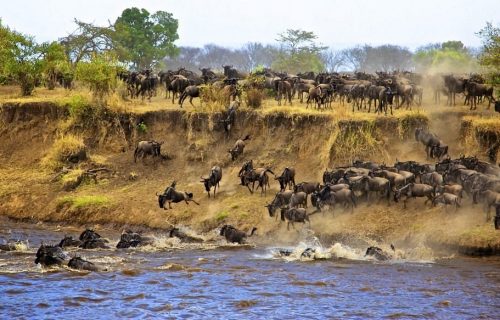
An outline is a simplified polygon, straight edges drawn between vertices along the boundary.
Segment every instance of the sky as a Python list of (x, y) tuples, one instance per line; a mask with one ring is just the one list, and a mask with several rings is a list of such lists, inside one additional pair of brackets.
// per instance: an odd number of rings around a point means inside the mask
[(318, 42), (334, 48), (344, 48), (366, 43), (371, 45), (394, 44), (414, 49), (422, 45), (450, 40), (461, 40), (466, 46), (477, 47), (481, 45), (480, 39), (475, 35), (488, 21), (500, 24), (500, 0), (478, 0), (474, 1), (454, 0), (380, 0), (376, 1), (362, 0), (316, 0), (312, 1), (300, 0), (151, 0), (138, 1), (130, 0), (111, 1), (107, 0), (86, 0), (82, 1), (68, 0), (17, 0), (15, 1), (2, 1), (0, 8), (0, 20), (11, 28), (20, 32), (33, 35), (39, 42), (56, 40), (75, 30), (74, 18), (100, 25), (107, 25), (114, 22), (124, 9), (131, 7), (145, 8), (151, 13), (160, 10), (170, 12), (179, 22), (179, 40), (175, 43), (180, 46), (202, 46), (209, 43), (236, 48), (248, 42), (275, 43), (278, 34), (288, 29), (300, 29), (314, 32), (318, 37)]

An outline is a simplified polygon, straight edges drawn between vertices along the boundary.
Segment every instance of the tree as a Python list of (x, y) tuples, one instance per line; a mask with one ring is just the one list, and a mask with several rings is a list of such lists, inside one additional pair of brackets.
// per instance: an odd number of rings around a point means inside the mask
[(416, 69), (421, 72), (440, 73), (444, 72), (465, 73), (472, 72), (477, 69), (477, 62), (469, 50), (459, 41), (448, 41), (441, 44), (433, 44), (418, 48), (413, 58), (416, 66)]
[(112, 53), (108, 52), (107, 53), (95, 54), (92, 57), (90, 61), (83, 61), (78, 64), (76, 70), (76, 78), (89, 86), (97, 102), (104, 102), (104, 97), (116, 88), (117, 82), (117, 77), (116, 77), (119, 66), (117, 59)]
[(135, 8), (125, 9), (117, 19), (114, 25), (115, 31), (113, 35), (114, 46), (118, 49), (118, 58), (124, 62), (130, 63), (133, 68), (138, 69), (150, 68), (166, 56), (174, 56), (178, 54), (178, 49), (174, 43), (179, 37), (177, 33), (178, 25), (178, 21), (174, 19), (171, 13), (159, 11), (151, 15), (147, 10)]
[(56, 42), (50, 43), (45, 43), (41, 45), (41, 50), (43, 57), (42, 62), (42, 71), (46, 79), (48, 89), (50, 90), (54, 89), (57, 82), (58, 76), (62, 76), (71, 73), (70, 67), (65, 52), (64, 47), (60, 43)]
[(356, 47), (342, 50), (342, 55), (346, 66), (353, 71), (362, 71), (361, 68), (365, 63), (366, 59), (366, 50), (363, 49), (363, 47), (358, 46)]
[(479, 63), (483, 66), (488, 70), (488, 76), (491, 83), (496, 85), (500, 85), (500, 27), (494, 27), (492, 23), (488, 22), (485, 27), (478, 32), (478, 36), (482, 38), (483, 44), (483, 49), (482, 53), (479, 58)]
[(42, 67), (41, 60), (42, 52), (32, 37), (24, 35), (9, 29), (0, 24), (0, 61), (2, 65), (1, 70), (5, 77), (13, 79), (21, 88), (21, 92), (23, 96), (31, 95), (36, 85), (40, 80)]
[(272, 67), (278, 70), (285, 70), (292, 73), (296, 73), (302, 71), (310, 71), (319, 72), (323, 70), (324, 66), (320, 56), (320, 53), (327, 48), (316, 44), (317, 37), (314, 33), (298, 29), (287, 29), (285, 33), (279, 34), (277, 41), (280, 43), (281, 47), (276, 60), (273, 62)]
[(94, 54), (98, 54), (107, 51), (115, 49), (112, 40), (112, 36), (114, 32), (111, 27), (101, 27), (75, 19), (74, 22), (77, 24), (77, 28), (74, 32), (63, 38), (59, 39), (59, 41), (64, 48), (69, 61), (70, 61), (74, 67), (79, 62), (83, 60), (89, 61)]
[(345, 65), (345, 58), (341, 51), (330, 50), (326, 50), (321, 56), (323, 63), (326, 68), (327, 72), (337, 72), (341, 66)]

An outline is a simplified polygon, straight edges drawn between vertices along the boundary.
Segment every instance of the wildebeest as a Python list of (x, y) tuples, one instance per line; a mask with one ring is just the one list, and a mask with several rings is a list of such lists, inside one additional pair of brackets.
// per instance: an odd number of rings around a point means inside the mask
[(237, 159), (243, 152), (245, 147), (245, 141), (250, 140), (250, 135), (246, 135), (243, 139), (238, 139), (235, 143), (232, 149), (227, 150), (230, 154), (233, 161)]
[(68, 263), (68, 267), (79, 270), (94, 271), (94, 272), (98, 271), (97, 265), (96, 267), (94, 263), (85, 260), (80, 257), (73, 257)]
[(490, 104), (496, 100), (493, 97), (493, 87), (471, 81), (467, 81), (465, 85), (465, 92), (469, 99), (470, 106), (470, 110), (474, 110), (477, 109), (477, 100), (483, 96), (488, 99), (488, 109), (490, 108)]
[(433, 205), (435, 205), (438, 203), (444, 204), (447, 211), (447, 205), (451, 205), (455, 206), (455, 212), (460, 206), (460, 199), (457, 195), (444, 192), (446, 193), (438, 194), (436, 195), (433, 200)]
[(46, 245), (42, 243), (37, 251), (36, 255), (35, 264), (41, 264), (45, 266), (58, 265), (63, 264), (67, 256), (62, 250), (62, 248), (58, 246), (54, 246)]
[(285, 190), (287, 191), (281, 191), (276, 194), (274, 199), (268, 204), (264, 206), (269, 209), (268, 210), (270, 217), (273, 217), (275, 213), (276, 209), (277, 209), (284, 206), (289, 205), (291, 199), (293, 195), (293, 191), (289, 190)]
[(184, 100), (189, 96), (190, 97), (189, 102), (192, 106), (194, 106), (192, 102), (193, 98), (199, 98), (200, 96), (200, 89), (198, 86), (194, 85), (189, 85), (191, 86), (186, 87), (182, 93), (179, 98), (179, 104), (181, 108), (182, 108)]
[(428, 201), (432, 204), (435, 194), (434, 189), (431, 185), (410, 183), (405, 186), (401, 188), (394, 191), (394, 201), (398, 203), (402, 196), (405, 196), (405, 199), (403, 201), (403, 208), (406, 208), (406, 203), (409, 198), (423, 197), (427, 197), (425, 203), (426, 205)]
[(208, 194), (209, 199), (210, 197), (210, 190), (213, 186), (214, 188), (214, 199), (215, 197), (217, 187), (221, 188), (220, 187), (220, 181), (222, 177), (222, 170), (219, 166), (216, 166), (212, 167), (209, 175), (208, 178), (202, 177), (201, 176), (201, 181), (204, 185), (205, 189)]
[(315, 191), (311, 196), (311, 200), (312, 204), (316, 207), (318, 211), (321, 211), (321, 208), (326, 205), (332, 208), (337, 204), (343, 204), (350, 207), (352, 213), (356, 204), (355, 196), (353, 191), (347, 188), (341, 188), (335, 191), (330, 191), (330, 187), (325, 187), (319, 191)]
[(66, 236), (60, 241), (61, 242), (57, 245), (62, 248), (67, 247), (77, 247), (81, 245), (82, 243), (83, 242), (77, 239), (73, 239), (73, 237), (71, 236)]
[(286, 167), (282, 173), (279, 177), (275, 177), (275, 180), (279, 180), (278, 181), (280, 185), (280, 191), (284, 191), (285, 190), (287, 186), (291, 189), (295, 186), (295, 179), (294, 181), (295, 175), (295, 169), (292, 167)]
[(150, 140), (152, 141), (140, 141), (137, 145), (134, 152), (134, 162), (136, 162), (137, 158), (142, 158), (143, 160), (146, 156), (150, 155), (152, 157), (160, 157), (161, 155), (161, 146), (164, 142), (158, 142), (154, 140)]
[(289, 225), (292, 224), (293, 229), (294, 227), (294, 222), (300, 222), (305, 224), (306, 220), (310, 225), (310, 221), (307, 213), (305, 208), (281, 208), (281, 220), (283, 221), (287, 220), (287, 230), (289, 230)]
[(297, 192), (302, 191), (306, 193), (306, 205), (307, 203), (307, 196), (315, 191), (318, 191), (320, 186), (321, 185), (317, 182), (302, 182), (300, 183), (295, 185), (294, 188), (294, 192)]
[(391, 187), (390, 181), (388, 179), (381, 177), (377, 177), (363, 176), (361, 182), (363, 186), (363, 190), (366, 195), (366, 200), (369, 201), (370, 193), (375, 192), (381, 195), (381, 197), (387, 199), (388, 203), (390, 201)]
[(237, 243), (242, 244), (244, 243), (246, 238), (250, 237), (254, 234), (257, 229), (256, 227), (253, 227), (249, 235), (248, 233), (248, 236), (245, 232), (241, 231), (230, 225), (225, 225), (221, 228), (220, 233), (220, 235), (225, 237), (228, 242), (233, 243)]
[(141, 246), (153, 243), (151, 238), (145, 237), (138, 233), (130, 230), (125, 230), (121, 235), (120, 240), (116, 246), (116, 248), (121, 248), (119, 249)]
[[(427, 157), (427, 158), (432, 157), (432, 148), (436, 146), (440, 146), (440, 141), (438, 137), (434, 134), (429, 132), (426, 130), (422, 128), (416, 128), (415, 131), (415, 140), (420, 142), (425, 145), (425, 149)], [(446, 154), (448, 150), (446, 148)]]
[(448, 92), (448, 98), (447, 105), (454, 106), (455, 106), (455, 95), (458, 93), (463, 93), (465, 89), (465, 80), (454, 75), (445, 75), (444, 78), (444, 85)]
[(203, 242), (203, 239), (196, 237), (191, 236), (182, 231), (178, 228), (175, 227), (171, 229), (169, 233), (169, 237), (175, 237), (179, 239), (183, 242), (199, 243)]
[(82, 243), (78, 246), (81, 248), (86, 249), (107, 248), (108, 248), (106, 244), (108, 241), (100, 236), (100, 235), (93, 230), (91, 229), (85, 229), (81, 234), (79, 238), (80, 242)]
[(284, 98), (285, 104), (286, 106), (287, 99), (290, 105), (292, 104), (291, 98), (292, 100), (292, 86), (289, 81), (281, 80), (277, 82), (277, 96), (276, 98), (278, 102), (278, 105), (281, 105), (281, 100), (283, 96)]
[(228, 135), (230, 131), (235, 122), (236, 112), (236, 111), (239, 106), (239, 101), (232, 101), (227, 111), (227, 115), (225, 119), (219, 121), (223, 123), (224, 130)]
[[(384, 261), (392, 259), (392, 255), (384, 251), (380, 248), (378, 247), (372, 246), (366, 249), (365, 256), (371, 256), (378, 260), (383, 261)], [(394, 252), (394, 248), (391, 244), (391, 248), (393, 249)]]
[(484, 210), (486, 213), (486, 220), (489, 221), (490, 219), (490, 208), (500, 206), (500, 193), (494, 191), (488, 190), (479, 190), (473, 193), (473, 199), (474, 203), (482, 203), (483, 205)]
[(176, 191), (175, 188), (175, 184), (174, 187), (171, 187), (167, 188), (163, 194), (155, 194), (159, 197), (158, 198), (159, 207), (165, 209), (163, 210), (167, 210), (167, 207), (165, 205), (166, 201), (168, 204), (168, 209), (172, 209), (171, 204), (172, 203), (176, 203), (180, 202), (185, 201), (185, 203), (189, 205), (190, 200), (191, 201), (198, 205), (200, 204), (194, 200), (193, 197), (193, 193), (180, 191)]
[[(253, 168), (253, 160), (248, 160), (250, 161), (245, 162), (239, 172), (238, 175), (241, 181), (241, 185), (245, 186), (249, 189), (250, 193), (254, 193), (255, 182), (258, 182), (257, 190), (260, 186), (261, 190), (261, 194), (265, 193), (267, 188), (271, 185), (269, 185), (269, 178), (266, 173), (268, 172), (274, 175), (274, 172), (269, 168)], [(250, 190), (250, 183), (252, 183), (252, 187)]]

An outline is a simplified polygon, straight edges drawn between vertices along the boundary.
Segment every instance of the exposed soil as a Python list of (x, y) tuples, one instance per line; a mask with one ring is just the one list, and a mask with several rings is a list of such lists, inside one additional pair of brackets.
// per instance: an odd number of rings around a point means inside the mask
[[(452, 157), (466, 152), (459, 136), (462, 114), (444, 109), (428, 113), (430, 123), (413, 123), (408, 127), (397, 117), (382, 117), (375, 120), (339, 120), (327, 113), (317, 115), (276, 112), (261, 113), (246, 109), (239, 112), (234, 130), (227, 136), (218, 120), (223, 119), (220, 113), (195, 113), (182, 110), (164, 110), (141, 113), (109, 112), (97, 122), (66, 125), (70, 116), (66, 108), (48, 102), (19, 104), (5, 103), (0, 110), (0, 215), (18, 219), (29, 219), (88, 225), (103, 224), (130, 225), (154, 228), (168, 228), (175, 224), (188, 225), (202, 233), (227, 223), (246, 229), (256, 226), (263, 241), (284, 242), (298, 238), (300, 233), (286, 230), (286, 225), (270, 218), (264, 205), (272, 200), (279, 185), (271, 178), (271, 188), (266, 195), (252, 194), (239, 184), (237, 174), (243, 162), (252, 159), (257, 166), (271, 167), (277, 175), (287, 166), (296, 167), (298, 181), (320, 181), (324, 169), (359, 158), (392, 164), (396, 159), (425, 161), (424, 149), (414, 141), (411, 134), (415, 126), (428, 125), (449, 144)], [(311, 216), (311, 229), (323, 239), (347, 239), (354, 241), (394, 243), (399, 246), (423, 246), (444, 248), (469, 254), (492, 254), (500, 251), (500, 233), (494, 230), (492, 221), (486, 222), (481, 207), (472, 207), (470, 199), (465, 198), (459, 212), (424, 206), (422, 198), (409, 202), (407, 211), (399, 204), (360, 204), (353, 214), (340, 208), (332, 212)], [(71, 192), (55, 177), (57, 173), (43, 168), (40, 162), (63, 131), (82, 135), (91, 158), (83, 163), (68, 165), (70, 169), (106, 168), (110, 171), (98, 172), (96, 181), (86, 178)], [(177, 180), (177, 190), (193, 192), (200, 205), (180, 203), (165, 211), (159, 208), (155, 193), (163, 191), (173, 180)], [(134, 163), (133, 152), (137, 141), (153, 139), (165, 142), (161, 149), (165, 159), (146, 159)], [(214, 165), (222, 166), (223, 172), (220, 191), (215, 198), (208, 198), (200, 179)], [(237, 139), (248, 134), (252, 135), (242, 157), (232, 163), (227, 151)], [(109, 202), (76, 206), (61, 200), (69, 197), (80, 198), (87, 196), (104, 196)], [(138, 130), (137, 125), (140, 121), (146, 124), (147, 130)], [(344, 148), (353, 148), (347, 155)]]

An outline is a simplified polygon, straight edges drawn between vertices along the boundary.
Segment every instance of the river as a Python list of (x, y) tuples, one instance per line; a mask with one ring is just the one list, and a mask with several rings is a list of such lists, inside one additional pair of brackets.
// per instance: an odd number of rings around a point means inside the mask
[[(154, 245), (135, 249), (68, 250), (70, 256), (79, 255), (106, 270), (99, 272), (86, 272), (71, 270), (66, 267), (44, 268), (34, 264), (35, 253), (40, 243), (57, 243), (66, 234), (77, 236), (82, 228), (60, 227), (54, 225), (17, 223), (2, 220), (0, 231), (0, 241), (12, 239), (27, 241), (27, 246), (21, 246), (18, 251), (0, 252), (0, 319), (85, 318), (106, 319), (141, 318), (186, 318), (221, 319), (228, 318), (261, 319), (390, 318), (395, 319), (419, 318), (440, 319), (475, 318), (498, 318), (500, 311), (500, 257), (474, 258), (455, 256), (412, 259), (409, 252), (399, 254), (397, 258), (388, 262), (380, 262), (364, 257), (364, 248), (352, 248), (339, 243), (324, 247), (315, 239), (289, 246), (293, 256), (284, 258), (278, 256), (276, 247), (263, 245), (247, 246), (228, 245), (221, 241), (216, 241), (209, 245), (187, 246), (158, 234)], [(299, 253), (306, 247), (315, 247), (317, 259), (301, 259)], [(119, 233), (108, 230), (98, 230), (110, 240), (113, 247), (119, 237)]]

